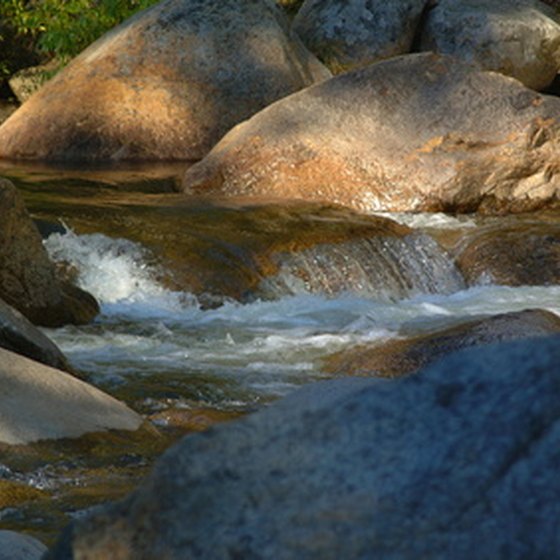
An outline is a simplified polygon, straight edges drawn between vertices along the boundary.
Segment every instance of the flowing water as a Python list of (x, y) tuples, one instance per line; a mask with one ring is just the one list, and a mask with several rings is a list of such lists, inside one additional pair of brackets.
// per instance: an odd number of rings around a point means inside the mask
[[(422, 333), (477, 317), (530, 308), (547, 309), (560, 315), (560, 286), (500, 286), (484, 281), (468, 288), (449, 254), (459, 241), (491, 223), (494, 228), (500, 219), (484, 221), (470, 216), (389, 216), (413, 229), (393, 225), (383, 218), (357, 216), (339, 209), (273, 204), (263, 207), (219, 201), (187, 201), (173, 194), (155, 195), (152, 175), (142, 193), (134, 192), (144, 171), (133, 173), (133, 188), (120, 175), (85, 174), (78, 177), (60, 172), (15, 169), (10, 172), (22, 190), (33, 215), (49, 222), (45, 245), (54, 260), (63, 263), (80, 286), (97, 296), (102, 312), (93, 324), (46, 331), (85, 379), (121, 399), (145, 416), (160, 433), (146, 429), (138, 436), (116, 434), (86, 437), (77, 442), (44, 443), (0, 452), (0, 492), (11, 498), (0, 502), (0, 527), (27, 531), (49, 541), (66, 521), (94, 504), (121, 496), (140, 480), (156, 456), (180, 434), (252, 411), (308, 382), (329, 377), (321, 368), (327, 356), (352, 346)], [(557, 228), (560, 219), (547, 217)]]

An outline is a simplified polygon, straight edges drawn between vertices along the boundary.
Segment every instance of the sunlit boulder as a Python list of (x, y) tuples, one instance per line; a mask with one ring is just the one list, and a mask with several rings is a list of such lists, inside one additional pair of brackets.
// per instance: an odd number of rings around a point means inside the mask
[(516, 212), (557, 205), (560, 201), (560, 99), (536, 93), (514, 80), (495, 73), (479, 71), (453, 58), (427, 53), (394, 58), (359, 70), (340, 75), (275, 103), (228, 133), (201, 162), (191, 167), (184, 175), (183, 190), (187, 193), (214, 193), (334, 202), (363, 211), (452, 211)]
[(228, 129), (272, 102), (331, 75), (288, 29), (288, 23), (281, 9), (271, 0), (166, 0), (134, 16), (106, 34), (83, 52), (27, 102), (0, 128), (0, 157), (58, 160), (98, 160), (197, 159), (203, 157)]

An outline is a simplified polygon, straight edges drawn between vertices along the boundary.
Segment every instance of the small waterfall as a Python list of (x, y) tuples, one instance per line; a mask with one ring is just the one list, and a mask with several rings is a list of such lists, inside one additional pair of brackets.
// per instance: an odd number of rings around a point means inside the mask
[(362, 296), (391, 301), (419, 294), (449, 294), (466, 288), (464, 279), (451, 259), (432, 237), (421, 233), (412, 233), (403, 237), (384, 236), (362, 239), (336, 244), (321, 244), (298, 252), (277, 254), (274, 259), (279, 271), (275, 276), (263, 279), (257, 293), (261, 297), (277, 297), (290, 294), (317, 293), (332, 295), (349, 292)]

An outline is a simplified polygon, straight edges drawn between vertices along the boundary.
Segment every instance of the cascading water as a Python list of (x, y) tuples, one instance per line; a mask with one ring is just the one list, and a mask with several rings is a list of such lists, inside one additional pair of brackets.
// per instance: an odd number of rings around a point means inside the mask
[(463, 278), (451, 260), (433, 239), (422, 233), (415, 233), (401, 237), (381, 236), (337, 244), (322, 244), (294, 253), (279, 254), (275, 259), (279, 267), (279, 273), (261, 283), (260, 292), (263, 296), (310, 293), (334, 294), (348, 292), (381, 300), (395, 300), (421, 293), (449, 294), (465, 288)]
[[(204, 309), (193, 295), (165, 289), (157, 280), (160, 273), (150, 254), (138, 244), (97, 234), (78, 236), (70, 231), (64, 235), (54, 234), (45, 243), (54, 260), (63, 260), (76, 268), (80, 285), (100, 299), (102, 314), (94, 324), (83, 327), (69, 327), (48, 332), (77, 368), (88, 373), (95, 382), (113, 390), (120, 387), (125, 396), (127, 386), (135, 397), (145, 394), (146, 398), (134, 403), (146, 410), (161, 407), (161, 400), (180, 402), (202, 401), (217, 406), (251, 407), (255, 403), (285, 394), (295, 386), (321, 377), (320, 363), (326, 355), (357, 344), (400, 336), (404, 328), (409, 335), (474, 317), (534, 307), (544, 308), (560, 314), (560, 287), (533, 287), (515, 288), (487, 286), (466, 289), (448, 257), (425, 235), (416, 234), (380, 242), (365, 240), (352, 244), (348, 256), (343, 245), (313, 248), (282, 263), (282, 272), (272, 281), (276, 296), (284, 289), (284, 294), (273, 300), (255, 300), (245, 304), (229, 301), (214, 309)], [(314, 284), (294, 287), (293, 270), (305, 267)], [(339, 287), (338, 294), (325, 288), (333, 285)], [(327, 284), (322, 274), (331, 274)], [(390, 285), (390, 290), (384, 290), (384, 281)]]

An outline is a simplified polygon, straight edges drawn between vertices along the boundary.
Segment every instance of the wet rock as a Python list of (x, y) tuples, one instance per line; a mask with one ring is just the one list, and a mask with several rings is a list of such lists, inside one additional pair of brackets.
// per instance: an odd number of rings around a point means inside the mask
[(382, 0), (326, 0), (306, 0), (293, 22), (293, 27), (306, 45), (329, 69), (335, 73), (363, 67), (383, 59), (410, 52), (418, 24), (427, 0), (402, 0), (395, 2), (386, 2)]
[(482, 228), (466, 238), (457, 250), (456, 262), (468, 283), (472, 285), (492, 283), (502, 285), (518, 286), (527, 285), (551, 285), (560, 284), (560, 224), (554, 223), (524, 223), (503, 227)]
[(47, 552), (47, 547), (42, 543), (31, 536), (6, 530), (0, 530), (0, 560), (40, 560), (45, 552)]
[(277, 269), (276, 273), (262, 279), (255, 294), (260, 297), (314, 293), (332, 295), (350, 292), (366, 297), (372, 296), (379, 300), (394, 300), (420, 294), (449, 294), (465, 288), (463, 277), (447, 253), (429, 236), (412, 232), (378, 218), (380, 232), (367, 238), (358, 238), (336, 243), (320, 243), (310, 247), (288, 252), (279, 251), (269, 256), (270, 260)]
[(0, 157), (59, 160), (97, 160), (200, 159), (228, 129), (274, 101), (331, 75), (303, 46), (297, 37), (290, 35), (287, 21), (279, 8), (267, 0), (224, 0), (217, 3), (211, 0), (167, 0), (134, 16), (96, 41), (59, 73), (0, 127)]
[(325, 371), (337, 374), (395, 377), (412, 373), (453, 352), (466, 348), (509, 341), (546, 336), (560, 332), (560, 318), (551, 312), (540, 310), (524, 310), (526, 311), (508, 313), (470, 322), (425, 335), (390, 341), (376, 345), (362, 346), (336, 354), (326, 360)]
[(0, 299), (0, 347), (22, 355), (51, 367), (68, 371), (72, 370), (65, 357), (58, 347), (45, 335), (16, 310)]
[(2, 218), (0, 225), (0, 297), (7, 303), (19, 311), (34, 324), (53, 327), (71, 323), (81, 324), (91, 321), (99, 311), (98, 305), (90, 295), (77, 288), (64, 285), (57, 278), (54, 265), (49, 259), (36, 227), (29, 216), (20, 195), (10, 181), (0, 178), (0, 214)]
[(186, 171), (183, 184), (185, 193), (217, 193), (334, 202), (363, 211), (445, 211), (522, 212), (549, 205), (559, 206), (560, 186), (558, 150), (560, 127), (560, 99), (534, 93), (512, 79), (494, 73), (482, 72), (448, 57), (424, 53), (399, 57), (338, 76), (274, 104), (234, 129), (200, 162)]
[(346, 379), (310, 385), (271, 407), (248, 418), (183, 440), (164, 455), (148, 480), (126, 500), (75, 522), (46, 558), (145, 559), (154, 557), (204, 559), (240, 558), (326, 560), (345, 558), (448, 558), (470, 560), (474, 549), (479, 560), (502, 558), (521, 560), (555, 557), (559, 543), (557, 527), (560, 492), (558, 475), (560, 424), (559, 337), (498, 345), (454, 354), (418, 375), (396, 380)]
[(537, 0), (487, 0), (483, 2), (476, 0), (439, 0), (429, 13), (422, 34), (421, 49), (450, 55), (476, 64), (484, 69), (499, 72), (517, 79), (529, 87), (539, 90), (543, 89), (553, 81), (560, 67), (560, 19), (557, 12)]
[(48, 367), (6, 350), (0, 348), (0, 382), (2, 389), (0, 396), (0, 442), (12, 445), (20, 445), (46, 439), (55, 439), (77, 437), (86, 433), (111, 429), (136, 430), (142, 422), (141, 417), (114, 398), (64, 372)]

